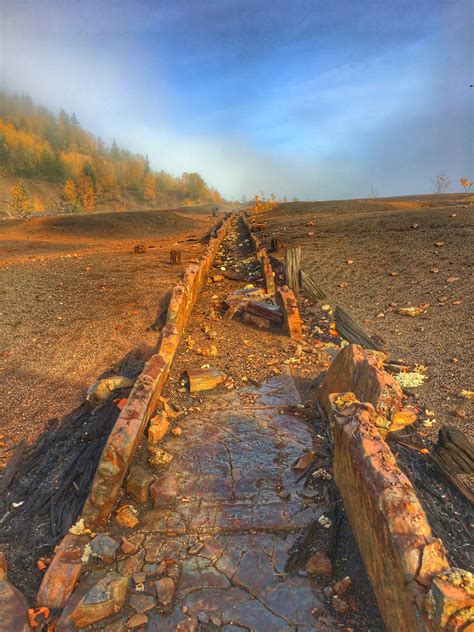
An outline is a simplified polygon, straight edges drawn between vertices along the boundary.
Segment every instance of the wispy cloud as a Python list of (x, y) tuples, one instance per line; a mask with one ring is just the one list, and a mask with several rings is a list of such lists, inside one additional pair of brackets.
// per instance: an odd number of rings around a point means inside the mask
[(25, 92), (54, 109), (74, 110), (85, 127), (110, 141), (113, 137), (133, 150), (148, 154), (154, 167), (177, 172), (196, 170), (226, 195), (237, 197), (260, 190), (307, 199), (369, 195), (371, 184), (384, 195), (427, 191), (430, 175), (444, 168), (455, 179), (462, 175), (473, 177), (469, 135), (472, 124), (471, 64), (472, 42), (469, 36), (469, 4), (466, 0), (383, 3), (370, 0), (358, 3), (338, 0), (329, 4), (307, 0), (285, 1), (216, 0), (161, 2), (109, 2), (44, 0), (40, 3), (4, 0), (1, 10), (1, 81), (8, 89)]

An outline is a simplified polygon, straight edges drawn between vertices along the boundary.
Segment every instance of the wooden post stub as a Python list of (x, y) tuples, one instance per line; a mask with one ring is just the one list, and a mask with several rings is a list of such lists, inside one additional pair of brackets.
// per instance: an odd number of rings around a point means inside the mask
[(181, 258), (182, 254), (181, 251), (174, 250), (170, 250), (170, 261), (172, 265), (177, 265), (181, 264)]
[(287, 284), (292, 290), (296, 298), (299, 296), (299, 275), (301, 255), (301, 249), (300, 245), (295, 247), (288, 248), (285, 252), (285, 273)]

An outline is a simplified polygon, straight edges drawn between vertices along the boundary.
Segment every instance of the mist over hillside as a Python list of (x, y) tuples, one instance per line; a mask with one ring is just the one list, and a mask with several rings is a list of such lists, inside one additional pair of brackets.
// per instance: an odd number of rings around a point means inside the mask
[(184, 173), (177, 178), (164, 171), (152, 171), (147, 156), (119, 147), (115, 141), (109, 146), (82, 127), (74, 114), (68, 114), (62, 109), (57, 116), (44, 107), (35, 103), (27, 96), (18, 96), (0, 92), (0, 177), (3, 182), (0, 186), (0, 197), (3, 210), (13, 215), (25, 215), (34, 211), (80, 212), (108, 208), (112, 210), (134, 207), (154, 207), (172, 204), (190, 204), (198, 202), (219, 202), (223, 199), (216, 190), (209, 187), (198, 173)]

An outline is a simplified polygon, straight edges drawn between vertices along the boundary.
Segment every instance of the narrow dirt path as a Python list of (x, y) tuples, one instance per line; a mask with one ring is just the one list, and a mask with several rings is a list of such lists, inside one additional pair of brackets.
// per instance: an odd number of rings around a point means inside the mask
[[(268, 632), (347, 629), (354, 622), (360, 630), (382, 630), (371, 593), (362, 602), (353, 594), (345, 597), (350, 616), (336, 612), (330, 594), (305, 571), (303, 562), (289, 572), (286, 567), (291, 554), (301, 548), (301, 541), (312, 525), (320, 534), (307, 545), (309, 557), (328, 532), (333, 501), (329, 488), (332, 484), (330, 473), (312, 478), (310, 486), (295, 465), (302, 456), (310, 460), (323, 449), (326, 440), (308, 420), (308, 412), (297, 389), (289, 367), (299, 346), (284, 335), (281, 329), (258, 331), (237, 319), (224, 320), (219, 309), (228, 293), (249, 284), (261, 285), (259, 267), (241, 223), (238, 219), (219, 251), (208, 285), (203, 289), (177, 353), (164, 394), (182, 415), (172, 421), (169, 435), (158, 445), (172, 460), (166, 465), (150, 468), (146, 439), (142, 441), (133, 463), (154, 476), (150, 499), (141, 505), (125, 493), (120, 505), (132, 505), (139, 523), (132, 529), (119, 524), (114, 516), (105, 531), (122, 545), (116, 560), (110, 564), (92, 556), (86, 565), (78, 595), (89, 591), (89, 600), (97, 599), (96, 580), (109, 576), (112, 569), (131, 578), (126, 604), (118, 614), (93, 628), (114, 631), (130, 629), (170, 631), (245, 631)], [(226, 384), (209, 391), (189, 394), (185, 369), (207, 366), (221, 370), (227, 377)], [(311, 360), (315, 376), (322, 370), (314, 356)], [(363, 610), (371, 608), (374, 613), (368, 626)]]

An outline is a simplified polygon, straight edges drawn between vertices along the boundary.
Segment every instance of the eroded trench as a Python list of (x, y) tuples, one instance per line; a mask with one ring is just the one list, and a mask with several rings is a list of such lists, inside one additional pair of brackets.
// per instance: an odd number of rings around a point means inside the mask
[[(125, 491), (118, 506), (132, 505), (139, 522), (133, 530), (118, 523), (115, 513), (102, 531), (122, 545), (112, 562), (93, 555), (85, 562), (79, 589), (84, 590), (113, 571), (130, 578), (125, 607), (103, 623), (125, 627), (135, 615), (145, 616), (148, 629), (173, 630), (190, 622), (201, 630), (289, 630), (349, 628), (372, 631), (384, 629), (373, 594), (332, 477), (330, 436), (315, 407), (316, 387), (332, 359), (334, 345), (308, 335), (304, 344), (291, 341), (280, 324), (261, 330), (242, 321), (241, 314), (226, 320), (226, 298), (237, 290), (257, 290), (263, 286), (260, 267), (241, 219), (236, 218), (219, 250), (207, 284), (202, 291), (178, 348), (163, 394), (178, 413), (160, 447), (172, 458), (171, 463), (150, 466), (145, 436), (131, 466), (151, 474), (154, 491), (144, 504)], [(113, 399), (95, 410), (87, 402), (60, 421), (52, 420), (50, 428), (24, 456), (2, 500), (0, 543), (9, 562), (9, 577), (32, 604), (42, 576), (35, 562), (50, 557), (56, 544), (77, 519), (88, 494), (99, 456), (119, 413), (117, 402), (128, 394), (128, 390), (114, 392)], [(210, 366), (225, 375), (225, 382), (213, 390), (190, 394), (187, 370)], [(143, 348), (129, 354), (108, 373), (136, 378), (153, 350)], [(157, 584), (171, 578), (174, 588), (167, 604), (156, 598)]]
[[(148, 501), (139, 503), (132, 486), (126, 488), (103, 534), (122, 544), (113, 559), (105, 561), (92, 552), (85, 563), (78, 590), (86, 590), (112, 571), (130, 578), (126, 601), (119, 613), (95, 625), (98, 630), (106, 623), (120, 629), (139, 622), (150, 630), (332, 630), (339, 627), (366, 630), (384, 630), (377, 606), (332, 478), (330, 441), (326, 425), (315, 410), (315, 389), (321, 374), (332, 360), (320, 340), (300, 344), (290, 340), (278, 323), (262, 330), (243, 322), (238, 312), (232, 319), (225, 319), (226, 299), (237, 290), (255, 290), (263, 286), (260, 269), (241, 219), (236, 219), (223, 243), (179, 345), (163, 394), (175, 412), (168, 433), (159, 444), (161, 458), (151, 464), (147, 440), (143, 439), (134, 458), (131, 471), (136, 483), (151, 476)], [(208, 391), (189, 393), (188, 369), (212, 368), (226, 376), (222, 384)], [(116, 519), (122, 507), (131, 508), (138, 521), (133, 528)]]

